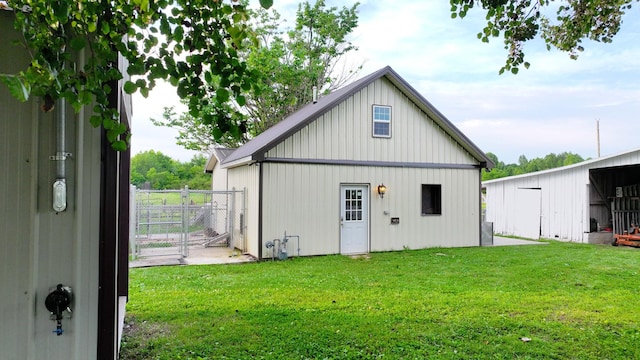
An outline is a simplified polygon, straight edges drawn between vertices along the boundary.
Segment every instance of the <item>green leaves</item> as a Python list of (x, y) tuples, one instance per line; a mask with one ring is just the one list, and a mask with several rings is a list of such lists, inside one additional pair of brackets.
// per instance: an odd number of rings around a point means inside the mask
[(51, 4), (54, 16), (56, 20), (63, 24), (67, 23), (69, 19), (69, 15), (71, 3), (67, 1), (52, 1)]
[(124, 91), (128, 94), (133, 94), (138, 88), (136, 84), (130, 81), (126, 81), (124, 85)]
[(280, 19), (280, 15), (275, 11), (258, 11), (256, 16), (259, 20), (254, 30), (263, 42), (258, 45), (253, 45), (247, 55), (247, 65), (251, 80), (241, 84), (241, 89), (248, 92), (244, 98), (235, 96), (237, 103), (247, 102), (245, 108), (253, 121), (249, 125), (250, 135), (255, 136), (281, 120), (304, 105), (312, 101), (312, 86), (317, 86), (321, 92), (328, 92), (345, 84), (357, 74), (357, 68), (352, 71), (348, 69), (339, 74), (329, 71), (353, 51), (358, 50), (349, 40), (349, 36), (358, 24), (358, 4), (347, 7), (331, 7), (322, 1), (303, 1), (297, 9), (294, 28), (285, 28)]
[(222, 88), (220, 88), (216, 90), (216, 99), (218, 102), (223, 103), (227, 102), (229, 99), (229, 93), (226, 89)]
[[(31, 61), (23, 70), (13, 74), (1, 74), (0, 80), (17, 100), (26, 101), (30, 95), (46, 97), (48, 104), (64, 97), (77, 112), (86, 104), (95, 103), (94, 112), (88, 119), (92, 126), (103, 126), (114, 149), (124, 150), (130, 138), (129, 130), (117, 121), (121, 116), (112, 108), (109, 95), (125, 71), (137, 80), (126, 80), (122, 86), (125, 93), (132, 94), (138, 91), (146, 97), (159, 79), (167, 79), (178, 88), (178, 94), (187, 101), (190, 113), (201, 116), (206, 103), (217, 108), (215, 125), (227, 136), (241, 137), (245, 133), (237, 131), (236, 117), (228, 114), (237, 111), (227, 104), (232, 96), (240, 102), (244, 100), (243, 92), (253, 88), (257, 79), (250, 74), (240, 54), (246, 44), (254, 44), (257, 40), (247, 25), (249, 14), (242, 3), (204, 0), (156, 0), (116, 0), (110, 1), (74, 0), (29, 1), (17, 0), (11, 2), (13, 7), (20, 8), (28, 4), (32, 11), (15, 13), (14, 27), (21, 30), (22, 45), (31, 55)], [(189, 60), (177, 64), (173, 57), (187, 51)], [(262, 0), (261, 4), (267, 9), (274, 2)], [(129, 64), (120, 68), (116, 65)]]
[[(255, 136), (310, 101), (314, 84), (327, 92), (342, 85), (358, 73), (350, 70), (347, 74), (332, 74), (330, 70), (349, 52), (357, 49), (346, 39), (357, 26), (357, 4), (350, 7), (327, 7), (324, 0), (311, 3), (307, 1), (298, 6), (295, 27), (284, 36), (277, 12), (260, 10), (252, 13), (239, 6), (222, 6), (217, 9), (219, 17), (213, 24), (209, 22), (208, 8), (203, 8), (197, 18), (184, 16), (176, 10), (167, 21), (173, 24), (183, 24), (170, 35), (175, 43), (174, 48), (188, 53), (177, 61), (168, 61), (163, 65), (169, 75), (169, 81), (174, 84), (188, 111), (180, 116), (166, 112), (163, 120), (154, 120), (154, 124), (176, 128), (179, 132), (178, 143), (188, 149), (206, 150), (215, 144), (236, 147), (250, 136)], [(257, 18), (251, 29), (245, 21), (252, 17)]]
[(579, 53), (584, 50), (581, 45), (583, 38), (606, 43), (610, 43), (619, 30), (622, 23), (622, 17), (633, 2), (639, 0), (622, 0), (618, 1), (602, 0), (567, 0), (557, 7), (555, 17), (545, 16), (544, 8), (552, 5), (552, 1), (516, 0), (450, 0), (452, 18), (458, 17), (463, 18), (474, 5), (479, 5), (486, 14), (487, 24), (478, 36), (481, 41), (488, 42), (490, 37), (503, 37), (507, 58), (505, 64), (500, 71), (500, 75), (506, 71), (517, 74), (520, 66), (529, 67), (529, 63), (524, 61), (524, 43), (538, 37), (542, 38), (546, 43), (548, 50), (552, 46), (569, 54), (570, 58), (577, 59)]
[(24, 102), (28, 100), (30, 92), (30, 84), (22, 81), (19, 76), (12, 75), (0, 74), (0, 82), (1, 82), (8, 86), (11, 95), (20, 101)]
[(87, 44), (85, 38), (83, 37), (75, 37), (71, 39), (70, 44), (71, 48), (75, 51), (79, 51), (83, 49), (86, 45)]
[(260, 3), (263, 8), (268, 9), (273, 5), (273, 0), (260, 0)]
[[(135, 154), (131, 159), (131, 184), (139, 186), (146, 182), (150, 183), (152, 189), (174, 189), (183, 188), (186, 183), (190, 189), (200, 189), (205, 190), (211, 188), (211, 176), (202, 171), (208, 159), (203, 155), (196, 155), (188, 162), (180, 162), (169, 157), (158, 151), (149, 150)], [(176, 193), (172, 194), (168, 193), (167, 204), (175, 203), (180, 204), (180, 194)], [(174, 198), (172, 195), (178, 195)]]

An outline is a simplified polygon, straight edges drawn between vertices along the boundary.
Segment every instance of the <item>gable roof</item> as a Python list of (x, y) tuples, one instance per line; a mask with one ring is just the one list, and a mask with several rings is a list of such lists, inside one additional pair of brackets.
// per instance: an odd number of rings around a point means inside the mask
[(215, 166), (218, 162), (222, 163), (235, 149), (231, 149), (222, 147), (217, 147), (213, 149), (211, 156), (205, 165), (205, 173), (212, 173)]
[(308, 104), (237, 149), (222, 162), (223, 166), (230, 166), (263, 160), (265, 153), (293, 134), (318, 118), (359, 91), (381, 78), (386, 78), (423, 111), (450, 136), (486, 168), (491, 168), (495, 166), (489, 157), (481, 150), (428, 101), (390, 67), (387, 66), (323, 97), (315, 103)]

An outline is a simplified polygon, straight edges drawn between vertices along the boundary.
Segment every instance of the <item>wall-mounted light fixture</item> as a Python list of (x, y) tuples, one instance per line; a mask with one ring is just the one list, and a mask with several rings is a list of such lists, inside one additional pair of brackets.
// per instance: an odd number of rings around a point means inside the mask
[(380, 197), (383, 198), (385, 193), (386, 193), (387, 189), (387, 187), (383, 184), (381, 184), (377, 186), (377, 191)]

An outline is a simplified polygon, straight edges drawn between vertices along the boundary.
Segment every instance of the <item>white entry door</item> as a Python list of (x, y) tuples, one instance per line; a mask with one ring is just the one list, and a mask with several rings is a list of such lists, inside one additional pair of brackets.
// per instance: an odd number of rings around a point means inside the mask
[(369, 193), (367, 185), (341, 185), (341, 230), (340, 234), (341, 246), (341, 254), (360, 254), (369, 252), (369, 220), (368, 209)]

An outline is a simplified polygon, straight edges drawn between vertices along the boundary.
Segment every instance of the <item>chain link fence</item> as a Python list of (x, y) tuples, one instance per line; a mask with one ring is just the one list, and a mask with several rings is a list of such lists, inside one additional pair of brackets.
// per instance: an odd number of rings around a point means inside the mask
[(244, 203), (244, 191), (213, 191), (191, 190), (186, 187), (182, 190), (143, 190), (131, 187), (131, 253), (133, 258), (172, 255), (188, 257), (190, 248), (218, 246), (223, 247), (235, 247), (244, 252), (244, 232), (242, 220), (245, 212)]

